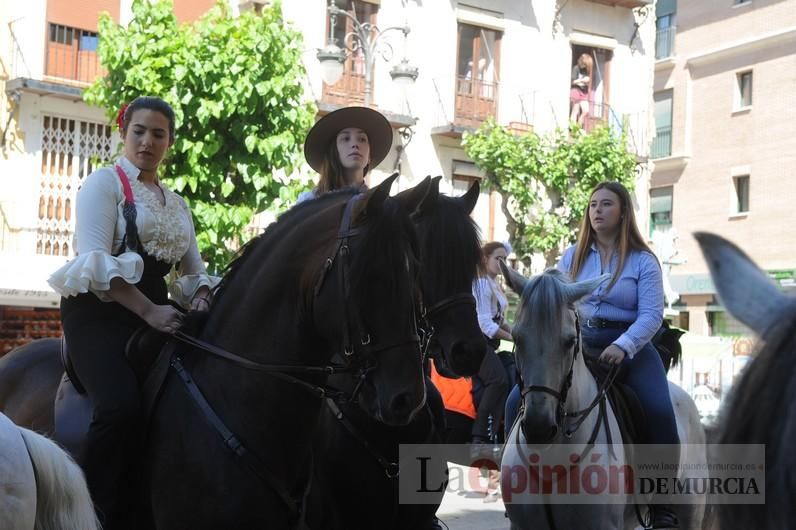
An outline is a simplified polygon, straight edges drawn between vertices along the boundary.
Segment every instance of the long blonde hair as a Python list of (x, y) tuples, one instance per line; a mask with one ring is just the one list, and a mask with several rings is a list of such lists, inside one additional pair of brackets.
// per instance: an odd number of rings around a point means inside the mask
[(618, 260), (617, 267), (607, 288), (608, 291), (616, 282), (622, 271), (626, 259), (629, 253), (634, 250), (652, 252), (642, 236), (637, 225), (630, 194), (626, 187), (619, 182), (605, 181), (595, 186), (589, 194), (590, 200), (586, 206), (580, 226), (577, 244), (569, 272), (571, 277), (575, 279), (581, 271), (592, 246), (596, 239), (595, 234), (590, 222), (589, 213), (591, 198), (596, 192), (602, 189), (606, 189), (619, 197), (620, 205), (620, 225), (618, 239)]

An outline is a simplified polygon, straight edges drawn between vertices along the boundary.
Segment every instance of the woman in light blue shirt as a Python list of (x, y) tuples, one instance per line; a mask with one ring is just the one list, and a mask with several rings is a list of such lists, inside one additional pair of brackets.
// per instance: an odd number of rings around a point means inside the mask
[[(604, 182), (595, 187), (582, 223), (577, 244), (566, 251), (557, 267), (578, 281), (608, 273), (612, 275), (610, 282), (604, 283), (578, 304), (585, 353), (598, 354), (601, 361), (622, 366), (619, 378), (636, 393), (646, 414), (649, 443), (666, 445), (670, 450), (661, 451), (661, 460), (676, 464), (679, 459), (679, 450), (673, 449), (680, 444), (664, 366), (657, 351), (650, 342), (663, 321), (664, 294), (660, 264), (645, 242), (637, 226), (629, 192), (623, 185), (615, 182)], [(669, 505), (654, 504), (652, 528), (678, 528), (677, 518)]]
[[(581, 226), (577, 243), (566, 250), (557, 268), (567, 273), (575, 280), (580, 281), (610, 272), (611, 280), (602, 284), (578, 304), (584, 354), (599, 356), (600, 361), (611, 364), (621, 364), (620, 380), (634, 390), (646, 414), (649, 443), (667, 445), (671, 454), (661, 454), (661, 459), (675, 463), (679, 460), (679, 440), (674, 412), (670, 399), (666, 374), (658, 352), (650, 342), (663, 321), (664, 296), (660, 264), (645, 242), (637, 226), (629, 191), (618, 182), (602, 182), (593, 189)], [(653, 528), (678, 528), (677, 518), (668, 505), (656, 504), (653, 511)], [(515, 389), (509, 399), (506, 418), (514, 419), (519, 401), (519, 389)]]

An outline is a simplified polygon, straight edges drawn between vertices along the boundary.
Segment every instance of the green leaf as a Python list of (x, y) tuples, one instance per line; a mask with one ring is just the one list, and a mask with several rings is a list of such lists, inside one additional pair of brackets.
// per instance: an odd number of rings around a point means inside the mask
[(223, 183), (222, 184), (221, 192), (223, 197), (227, 197), (234, 191), (235, 187), (233, 183), (228, 179)]

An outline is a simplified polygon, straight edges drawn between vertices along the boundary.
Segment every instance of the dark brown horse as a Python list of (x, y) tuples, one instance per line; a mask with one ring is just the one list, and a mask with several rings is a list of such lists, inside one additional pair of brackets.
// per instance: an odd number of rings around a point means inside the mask
[(720, 449), (725, 444), (765, 444), (765, 504), (722, 504), (715, 507), (719, 513), (721, 530), (771, 530), (796, 527), (796, 507), (793, 500), (796, 495), (796, 483), (793, 478), (796, 467), (792, 441), (796, 438), (796, 318), (796, 298), (786, 296), (756, 264), (737, 246), (715, 234), (695, 233), (708, 265), (718, 294), (726, 310), (757, 334), (761, 339), (755, 359), (747, 365), (740, 380), (734, 385), (720, 414), (717, 436)]
[[(427, 496), (425, 504), (399, 504), (398, 456), (400, 444), (441, 443), (444, 410), (441, 397), (427, 378), (427, 404), (407, 426), (391, 426), (375, 421), (355, 404), (332, 405), (322, 414), (315, 443), (316, 471), (311, 493), (310, 527), (330, 530), (383, 529), (408, 529), (421, 530), (432, 527), (434, 516), (445, 490), (436, 493), (436, 502)], [(479, 187), (476, 182), (464, 196), (455, 199), (438, 193), (439, 178), (435, 178), (423, 206), (414, 216), (420, 244), (422, 297), (428, 321), (422, 326), (433, 331), (432, 347), (439, 348), (448, 365), (461, 375), (472, 375), (477, 372), (486, 349), (486, 343), (477, 321), (472, 284), (481, 255), (478, 231), (469, 215), (479, 197)], [(447, 461), (440, 459), (427, 461), (426, 466), (434, 476), (447, 476)], [(335, 379), (344, 388), (353, 388), (357, 381), (345, 374)]]
[[(391, 425), (406, 425), (425, 401), (418, 337), (415, 325), (417, 257), (416, 233), (408, 215), (419, 206), (428, 189), (428, 182), (399, 199), (388, 198), (392, 178), (355, 200), (353, 191), (338, 192), (301, 205), (288, 212), (249, 245), (232, 266), (220, 287), (200, 339), (236, 354), (260, 367), (271, 365), (306, 367), (343, 365), (359, 374), (361, 385), (347, 398), (357, 401), (370, 417)], [(159, 528), (290, 528), (300, 519), (299, 508), (311, 466), (310, 441), (323, 402), (319, 397), (327, 378), (321, 373), (306, 374), (299, 368), (277, 374), (251, 369), (196, 349), (179, 352), (188, 380), (169, 375), (150, 423), (146, 454), (141, 470), (142, 506), (153, 518), (138, 525)], [(235, 448), (219, 434), (225, 429), (234, 434)], [(194, 390), (199, 389), (207, 405), (200, 405)], [(45, 389), (52, 400), (54, 388)]]

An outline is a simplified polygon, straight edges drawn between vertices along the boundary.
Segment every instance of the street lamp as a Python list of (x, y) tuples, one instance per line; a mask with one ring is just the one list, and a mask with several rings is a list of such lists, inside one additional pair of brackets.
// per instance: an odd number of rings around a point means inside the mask
[[(370, 106), (372, 98), (373, 86), (373, 71), (376, 55), (380, 54), (385, 61), (389, 61), (393, 54), (392, 46), (381, 39), (387, 33), (393, 31), (400, 31), (406, 38), (410, 31), (409, 25), (399, 26), (392, 26), (381, 30), (376, 25), (368, 22), (361, 22), (356, 18), (355, 9), (353, 14), (341, 9), (335, 5), (335, 0), (330, 0), (328, 10), (330, 17), (329, 41), (323, 49), (318, 50), (317, 57), (321, 67), (321, 71), (324, 82), (331, 85), (336, 83), (343, 74), (345, 60), (349, 54), (362, 53), (364, 60), (364, 106)], [(418, 69), (410, 64), (405, 56), (400, 62), (391, 69), (390, 74), (393, 80), (403, 86), (411, 85), (416, 79), (418, 75)], [(334, 35), (338, 16), (347, 18), (352, 21), (353, 30), (343, 37), (342, 48), (337, 43)]]

